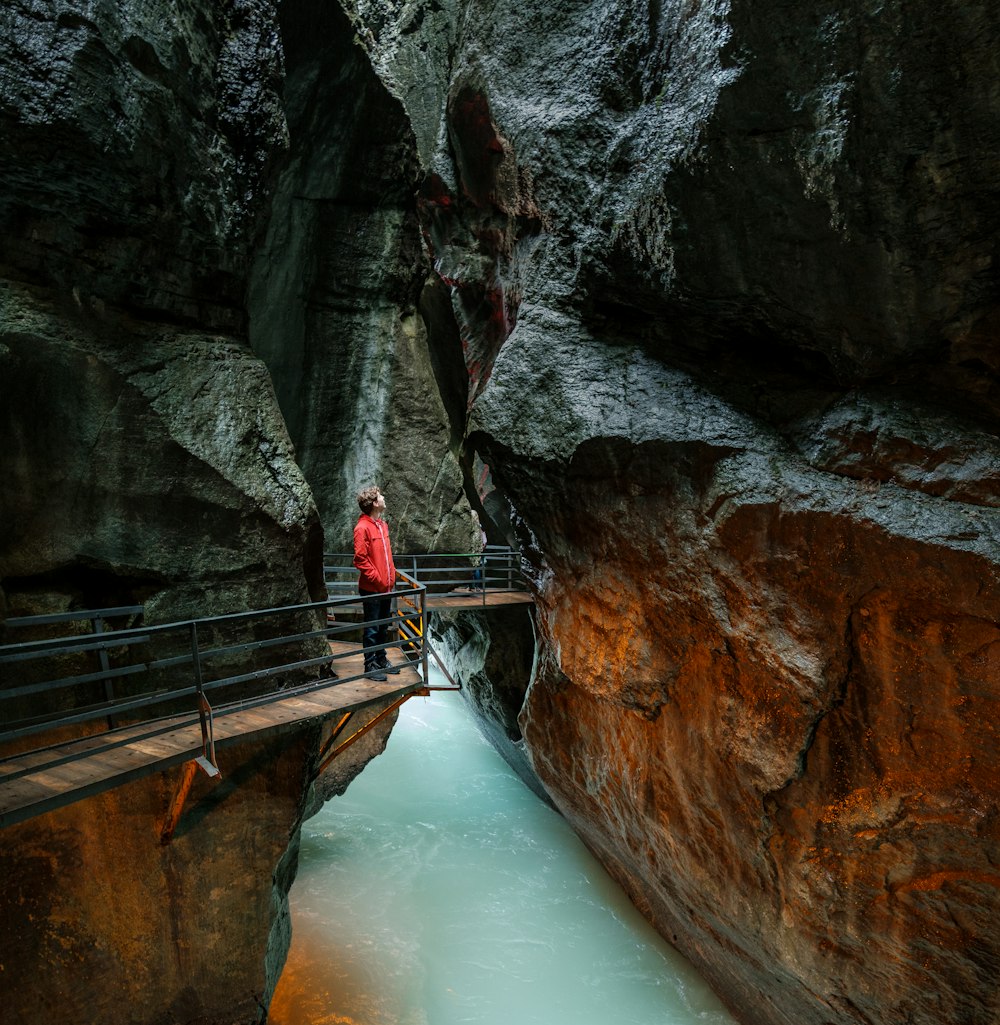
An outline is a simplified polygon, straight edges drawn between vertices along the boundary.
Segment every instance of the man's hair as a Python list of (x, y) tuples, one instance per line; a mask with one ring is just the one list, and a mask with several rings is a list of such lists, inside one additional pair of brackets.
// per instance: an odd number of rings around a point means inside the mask
[(370, 514), (376, 503), (381, 490), (376, 486), (369, 486), (360, 491), (357, 497), (358, 504), (362, 512), (366, 514)]

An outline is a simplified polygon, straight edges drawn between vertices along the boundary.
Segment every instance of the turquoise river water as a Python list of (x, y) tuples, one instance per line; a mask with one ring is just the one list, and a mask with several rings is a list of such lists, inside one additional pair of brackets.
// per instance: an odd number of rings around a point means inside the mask
[(688, 963), (654, 932), (557, 813), (540, 801), (513, 773), (480, 733), (459, 694), (438, 694), (404, 704), (385, 753), (369, 764), (343, 797), (332, 800), (304, 826), (299, 873), (291, 893), (293, 937), (289, 959), (271, 1008), (271, 1025), (694, 1025), (733, 1025), (733, 1020)]

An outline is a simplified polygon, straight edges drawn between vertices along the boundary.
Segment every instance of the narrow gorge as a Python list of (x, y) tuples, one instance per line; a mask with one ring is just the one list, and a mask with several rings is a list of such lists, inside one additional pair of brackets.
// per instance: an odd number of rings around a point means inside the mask
[[(535, 609), (437, 618), (434, 634), (504, 757), (563, 815), (663, 937), (688, 957), (744, 1025), (994, 1025), (1000, 1017), (1000, 745), (1000, 288), (1000, 7), (982, 0), (529, 0), (515, 7), (482, 0), (9, 0), (0, 16), (0, 468), (0, 643), (8, 617), (140, 604), (149, 623), (323, 598), (323, 552), (348, 550), (358, 488), (375, 480), (385, 489), (398, 552), (469, 552), (480, 537), (519, 549)], [(383, 748), (392, 719), (333, 777), (311, 783), (328, 730), (317, 727), (234, 749), (223, 783), (197, 782), (198, 820), (170, 847), (157, 844), (157, 824), (177, 779), (165, 772), (0, 832), (0, 1004), (10, 1025), (249, 1025), (262, 1022), (288, 946), (287, 902), (302, 821)]]

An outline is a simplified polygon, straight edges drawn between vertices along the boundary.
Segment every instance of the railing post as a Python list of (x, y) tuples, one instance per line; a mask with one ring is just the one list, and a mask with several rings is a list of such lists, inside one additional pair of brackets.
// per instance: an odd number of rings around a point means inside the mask
[(203, 696), (203, 681), (200, 660), (200, 652), (198, 638), (197, 622), (190, 622), (190, 637), (194, 675), (194, 680), (199, 697)]
[(211, 707), (204, 694), (197, 626), (197, 622), (193, 621), (190, 624), (190, 633), (195, 685), (197, 690), (197, 700), (202, 737), (202, 756), (195, 760), (209, 776), (220, 775), (216, 760), (214, 740), (214, 722)]
[[(107, 674), (110, 670), (110, 663), (106, 648), (102, 647), (98, 651), (98, 655), (101, 671)], [(100, 635), (104, 633), (103, 617), (94, 615), (91, 620), (93, 634)], [(110, 678), (105, 677), (104, 682), (105, 697), (109, 702), (113, 702), (115, 697), (113, 683)], [(115, 717), (109, 714), (106, 720), (109, 729), (114, 729), (116, 725)]]
[(420, 618), (421, 656), (423, 667), (423, 675), (425, 687), (429, 687), (429, 670), (428, 649), (429, 643), (427, 635), (427, 631), (429, 626), (426, 616), (426, 599), (427, 589), (425, 584), (420, 590)]

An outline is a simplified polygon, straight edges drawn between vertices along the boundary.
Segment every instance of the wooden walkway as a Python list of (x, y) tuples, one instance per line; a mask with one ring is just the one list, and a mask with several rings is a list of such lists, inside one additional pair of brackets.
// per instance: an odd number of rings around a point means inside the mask
[(428, 593), (426, 597), (426, 607), (428, 611), (441, 610), (472, 610), (517, 605), (532, 605), (534, 600), (531, 594), (524, 591), (490, 590), (485, 591), (459, 591), (440, 595)]
[[(0, 762), (0, 828), (10, 825), (192, 759), (202, 753), (202, 739), (199, 718), (191, 713), (92, 735), (41, 751), (27, 752)], [(397, 650), (393, 657), (402, 670), (383, 682), (362, 679), (341, 683), (334, 679), (322, 689), (244, 708), (237, 705), (219, 707), (214, 714), (214, 737), (217, 750), (256, 734), (283, 732), (312, 719), (321, 719), (423, 690), (424, 683), (416, 668), (403, 665)], [(339, 658), (333, 663), (338, 676), (344, 679), (364, 673), (361, 653)], [(335, 655), (352, 651), (353, 645), (330, 643)]]
[[(168, 718), (150, 721), (81, 737), (61, 744), (0, 759), (0, 829), (190, 760), (202, 754), (201, 724), (196, 711)], [(331, 649), (337, 657), (332, 664), (339, 679), (302, 694), (268, 700), (254, 699), (215, 708), (213, 716), (215, 750), (258, 734), (283, 732), (313, 719), (321, 719), (424, 691), (426, 684), (415, 666), (406, 665), (397, 649), (389, 649), (402, 671), (383, 682), (364, 679), (363, 657), (354, 643), (330, 642)], [(532, 596), (524, 591), (492, 589), (452, 591), (446, 594), (426, 594), (426, 612), (469, 610), (532, 604)]]

